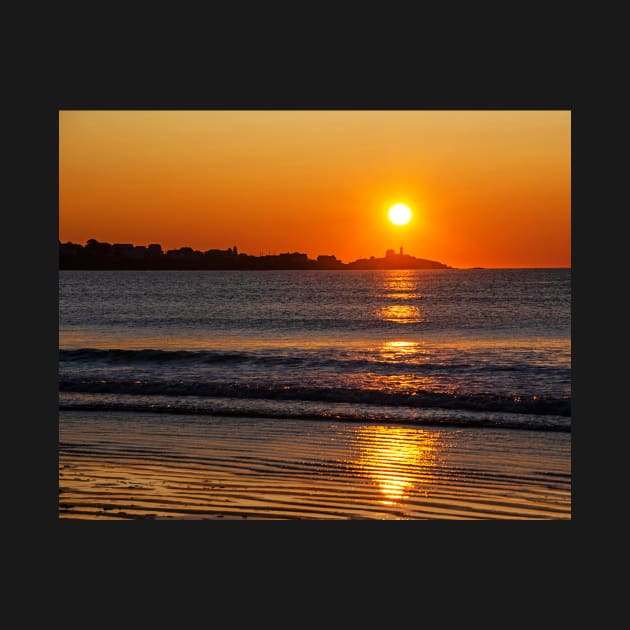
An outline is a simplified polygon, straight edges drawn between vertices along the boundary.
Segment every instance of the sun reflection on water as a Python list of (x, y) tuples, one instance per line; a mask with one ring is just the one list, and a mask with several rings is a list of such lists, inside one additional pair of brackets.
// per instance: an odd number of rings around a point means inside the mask
[(382, 296), (387, 299), (408, 300), (417, 300), (422, 299), (422, 295), (414, 292), (393, 292), (391, 293), (387, 293)]
[(388, 306), (382, 307), (377, 311), (377, 318), (399, 324), (418, 323), (423, 321), (419, 308), (415, 306), (403, 305), (392, 305)]
[(356, 433), (356, 443), (359, 450), (358, 467), (361, 474), (373, 481), (382, 495), (381, 503), (390, 506), (400, 503), (411, 491), (434, 478), (430, 471), (431, 465), (435, 464), (441, 449), (440, 432), (411, 428), (388, 426), (361, 426)]
[[(405, 302), (412, 302), (424, 298), (419, 292), (417, 277), (405, 270), (396, 270), (391, 272), (383, 278), (382, 297), (386, 300), (395, 300)], [(418, 306), (411, 304), (390, 304), (377, 309), (376, 316), (382, 320), (400, 324), (418, 323), (425, 320)]]
[(383, 358), (399, 360), (414, 357), (419, 354), (420, 348), (420, 343), (413, 341), (388, 341), (383, 344), (380, 353)]

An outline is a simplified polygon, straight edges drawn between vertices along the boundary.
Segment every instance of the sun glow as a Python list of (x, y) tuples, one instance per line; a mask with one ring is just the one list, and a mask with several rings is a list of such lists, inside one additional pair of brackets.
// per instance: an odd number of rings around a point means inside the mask
[(396, 225), (405, 225), (410, 221), (412, 217), (412, 213), (409, 207), (403, 204), (398, 203), (392, 206), (389, 210), (388, 214), (390, 221)]

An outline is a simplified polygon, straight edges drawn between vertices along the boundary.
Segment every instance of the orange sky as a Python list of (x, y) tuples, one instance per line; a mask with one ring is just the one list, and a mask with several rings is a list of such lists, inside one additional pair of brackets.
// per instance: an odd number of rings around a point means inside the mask
[[(458, 267), (570, 267), (571, 172), (570, 111), (64, 111), (59, 112), (59, 240), (84, 244), (88, 239), (139, 244), (159, 243), (166, 249), (189, 246), (202, 251), (238, 245), (239, 251), (253, 255), (299, 251), (309, 255), (334, 254), (346, 263), (361, 257), (382, 256), (390, 248)], [(396, 202), (406, 203), (413, 211), (413, 220), (406, 226), (391, 225), (386, 210)]]

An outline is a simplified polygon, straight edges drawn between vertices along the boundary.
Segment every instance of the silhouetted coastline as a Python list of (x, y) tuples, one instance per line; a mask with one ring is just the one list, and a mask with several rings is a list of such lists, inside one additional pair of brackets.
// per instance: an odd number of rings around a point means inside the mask
[(59, 268), (63, 270), (265, 270), (362, 270), (385, 269), (449, 269), (453, 268), (440, 262), (419, 258), (403, 253), (402, 247), (398, 253), (388, 249), (384, 257), (378, 258), (373, 256), (368, 259), (361, 259), (345, 264), (333, 255), (321, 255), (314, 259), (309, 259), (307, 254), (296, 252), (256, 256), (238, 252), (236, 245), (225, 250), (211, 249), (203, 252), (186, 247), (164, 251), (159, 243), (146, 246), (138, 246), (127, 243), (118, 243), (112, 244), (89, 239), (85, 246), (71, 242), (63, 243), (59, 242)]

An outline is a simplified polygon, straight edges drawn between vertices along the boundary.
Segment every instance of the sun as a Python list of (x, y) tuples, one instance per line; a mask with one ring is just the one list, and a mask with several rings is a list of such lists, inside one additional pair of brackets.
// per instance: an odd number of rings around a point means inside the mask
[(388, 214), (390, 221), (396, 225), (405, 225), (410, 221), (412, 217), (412, 213), (409, 207), (403, 204), (399, 203), (392, 206), (389, 210)]

